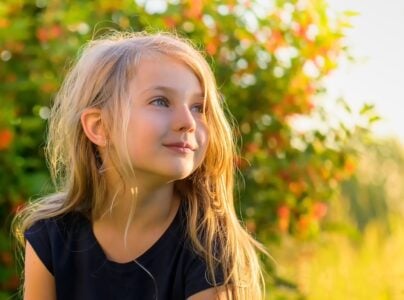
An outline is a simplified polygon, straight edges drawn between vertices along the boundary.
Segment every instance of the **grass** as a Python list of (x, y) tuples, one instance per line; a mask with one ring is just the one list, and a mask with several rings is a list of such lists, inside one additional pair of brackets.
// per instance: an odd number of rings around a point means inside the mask
[(286, 278), (290, 278), (297, 283), (298, 293), (280, 289), (270, 291), (269, 299), (277, 299), (338, 300), (344, 299), (363, 300), (395, 300), (404, 299), (404, 219), (396, 217), (391, 217), (391, 229), (389, 233), (385, 232), (377, 222), (367, 225), (360, 238), (354, 240), (346, 235), (334, 233), (325, 233), (317, 243), (301, 242), (285, 239), (284, 243), (270, 250), (277, 261), (277, 269), (280, 276)]

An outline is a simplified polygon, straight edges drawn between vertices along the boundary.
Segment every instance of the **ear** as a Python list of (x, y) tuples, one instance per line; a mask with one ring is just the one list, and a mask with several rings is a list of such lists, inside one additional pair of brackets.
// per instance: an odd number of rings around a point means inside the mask
[(102, 120), (101, 110), (96, 108), (87, 108), (81, 115), (81, 123), (85, 134), (90, 141), (96, 145), (100, 147), (105, 147), (107, 143), (107, 138), (104, 126)]

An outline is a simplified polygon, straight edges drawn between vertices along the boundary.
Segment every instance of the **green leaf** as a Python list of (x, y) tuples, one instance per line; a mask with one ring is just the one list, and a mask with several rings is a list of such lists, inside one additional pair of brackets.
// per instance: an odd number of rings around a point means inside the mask
[(365, 103), (362, 107), (360, 111), (360, 115), (364, 115), (368, 113), (373, 111), (375, 107), (375, 105), (373, 104)]
[(373, 117), (369, 118), (369, 123), (374, 123), (383, 119), (379, 116), (371, 116)]

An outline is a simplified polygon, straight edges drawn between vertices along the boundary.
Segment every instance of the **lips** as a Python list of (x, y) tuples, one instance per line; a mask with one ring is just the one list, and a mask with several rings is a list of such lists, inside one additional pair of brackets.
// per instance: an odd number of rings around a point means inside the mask
[(177, 142), (175, 143), (171, 143), (163, 144), (163, 145), (171, 150), (182, 153), (191, 153), (195, 151), (196, 149), (196, 147), (194, 147), (190, 144), (186, 142)]

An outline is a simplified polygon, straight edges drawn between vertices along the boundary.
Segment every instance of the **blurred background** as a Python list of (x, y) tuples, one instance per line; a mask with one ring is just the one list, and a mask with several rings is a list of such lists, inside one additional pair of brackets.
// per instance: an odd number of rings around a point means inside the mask
[(236, 162), (240, 170), (237, 205), (243, 225), (268, 248), (273, 258), (264, 260), (268, 299), (404, 299), (404, 154), (403, 150), (404, 124), (402, 120), (404, 93), (404, 77), (401, 73), (404, 68), (404, 2), (400, 0), (379, 1), (341, 0), (129, 0), (116, 1), (104, 0), (89, 1), (47, 0), (3, 0), (0, 4), (0, 299), (18, 299), (17, 292), (21, 270), (15, 260), (15, 245), (10, 232), (10, 223), (15, 212), (28, 201), (52, 191), (43, 151), (50, 106), (63, 78), (83, 43), (106, 32), (110, 28), (121, 30), (173, 31), (190, 39), (204, 52), (215, 73), (220, 90), (236, 122), (235, 134), (239, 137), (240, 154)]

